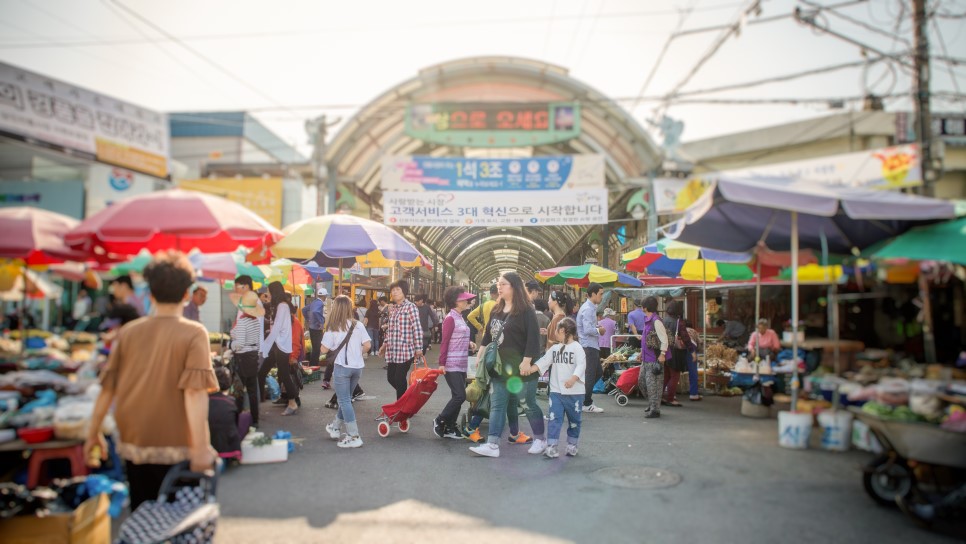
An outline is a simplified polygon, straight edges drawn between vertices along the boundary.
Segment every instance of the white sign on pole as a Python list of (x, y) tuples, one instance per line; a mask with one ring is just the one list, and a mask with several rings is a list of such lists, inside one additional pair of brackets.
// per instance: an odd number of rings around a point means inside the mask
[(499, 226), (503, 225), (532, 226), (606, 224), (608, 216), (608, 193), (606, 189), (565, 191), (527, 191), (523, 192), (503, 191), (470, 192), (466, 191), (442, 192), (406, 192), (392, 191), (383, 193), (384, 221), (387, 225), (400, 226)]

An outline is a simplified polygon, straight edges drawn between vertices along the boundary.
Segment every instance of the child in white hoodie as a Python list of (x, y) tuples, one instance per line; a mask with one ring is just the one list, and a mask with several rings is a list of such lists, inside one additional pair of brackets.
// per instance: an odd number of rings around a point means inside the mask
[(578, 452), (577, 444), (580, 432), (582, 406), (585, 394), (584, 380), (586, 363), (585, 352), (577, 340), (577, 329), (575, 321), (570, 318), (564, 318), (558, 324), (555, 331), (558, 344), (549, 349), (542, 358), (525, 370), (525, 374), (536, 372), (544, 373), (552, 367), (550, 375), (549, 419), (547, 433), (548, 444), (545, 454), (548, 458), (559, 458), (558, 443), (565, 413), (568, 419), (566, 456), (576, 456)]

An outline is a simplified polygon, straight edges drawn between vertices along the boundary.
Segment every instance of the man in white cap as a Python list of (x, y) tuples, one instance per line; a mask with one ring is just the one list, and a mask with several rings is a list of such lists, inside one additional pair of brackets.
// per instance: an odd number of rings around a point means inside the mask
[(616, 332), (617, 324), (613, 318), (616, 314), (615, 310), (608, 308), (603, 308), (602, 315), (597, 324), (604, 329), (599, 338), (599, 351), (601, 360), (605, 359), (610, 356), (611, 350), (611, 339)]
[(302, 311), (305, 319), (306, 327), (308, 328), (312, 347), (309, 359), (310, 365), (314, 366), (318, 364), (325, 320), (325, 305), (323, 298), (327, 295), (327, 291), (321, 287), (317, 296), (309, 298)]

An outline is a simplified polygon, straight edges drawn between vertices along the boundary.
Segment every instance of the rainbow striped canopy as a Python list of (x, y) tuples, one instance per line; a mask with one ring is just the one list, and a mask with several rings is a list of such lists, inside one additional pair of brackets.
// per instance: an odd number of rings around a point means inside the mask
[(754, 278), (754, 273), (746, 264), (751, 258), (751, 254), (723, 252), (665, 239), (653, 244), (639, 248), (623, 254), (622, 262), (627, 270), (637, 272), (645, 272), (649, 274), (695, 281), (746, 281)]
[(586, 264), (578, 266), (560, 267), (540, 271), (534, 276), (538, 281), (551, 285), (570, 285), (580, 287), (585, 287), (592, 283), (597, 283), (603, 286), (632, 287), (642, 287), (642, 282), (630, 275), (615, 271), (591, 264)]

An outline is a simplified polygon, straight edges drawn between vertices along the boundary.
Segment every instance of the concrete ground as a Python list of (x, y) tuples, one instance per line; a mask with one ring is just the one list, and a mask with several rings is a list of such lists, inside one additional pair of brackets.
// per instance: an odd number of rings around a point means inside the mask
[[(361, 381), (365, 391), (377, 398), (354, 403), (365, 445), (357, 450), (340, 450), (322, 429), (335, 412), (322, 406), (332, 393), (321, 391), (318, 381), (305, 387), (301, 413), (291, 417), (280, 417), (281, 409), (263, 403), (262, 430), (269, 434), (284, 428), (301, 441), (286, 463), (232, 468), (220, 478), (218, 493), (222, 511), (217, 539), (220, 543), (273, 542), (460, 542), (580, 542), (635, 543), (688, 542), (725, 543), (794, 541), (801, 542), (955, 542), (959, 539), (926, 532), (914, 526), (897, 510), (877, 506), (863, 493), (861, 468), (872, 456), (862, 452), (791, 451), (777, 447), (777, 421), (749, 419), (739, 416), (740, 399), (714, 397), (679, 408), (664, 407), (661, 419), (643, 420), (643, 399), (635, 398), (624, 408), (602, 394), (597, 402), (606, 413), (585, 414), (578, 457), (552, 460), (527, 454), (525, 446), (502, 444), (500, 459), (480, 458), (468, 452), (469, 442), (435, 438), (431, 422), (450, 396), (445, 381), (413, 423), (411, 432), (379, 438), (374, 421), (384, 403), (393, 401), (380, 359), (370, 358)], [(595, 472), (609, 468), (651, 467), (680, 475), (680, 484), (662, 490), (620, 487), (595, 479)], [(529, 432), (525, 418), (521, 417), (522, 430)]]

